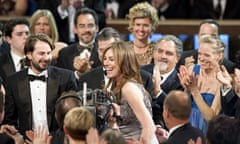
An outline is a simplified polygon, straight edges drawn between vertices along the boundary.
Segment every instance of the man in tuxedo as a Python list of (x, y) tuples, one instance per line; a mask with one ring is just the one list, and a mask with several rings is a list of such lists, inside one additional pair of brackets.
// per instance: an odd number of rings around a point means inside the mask
[[(0, 75), (3, 79), (4, 83), (5, 83), (7, 77), (15, 72), (19, 71), (23, 66), (22, 60), (24, 57), (24, 48), (26, 40), (29, 34), (29, 22), (24, 18), (18, 18), (16, 19), (10, 19), (6, 24), (4, 31), (5, 40), (7, 41), (10, 47), (10, 50), (5, 51), (0, 57)], [(7, 47), (5, 48), (8, 48), (8, 44)]]
[(56, 0), (50, 0), (50, 4), (48, 0), (45, 5), (52, 5), (51, 7), (47, 6), (48, 9), (53, 10), (54, 10), (53, 13), (57, 24), (59, 35), (59, 40), (67, 43), (70, 44), (77, 41), (75, 40), (77, 40), (72, 30), (74, 26), (74, 15), (82, 8), (89, 8), (95, 11), (97, 15), (100, 29), (102, 29), (106, 24), (106, 19), (104, 11), (105, 9), (104, 0)]
[[(208, 34), (219, 35), (220, 33), (220, 28), (219, 24), (215, 21), (211, 19), (205, 19), (207, 20), (203, 20), (200, 24), (198, 35), (198, 39), (203, 35)], [(198, 51), (194, 49), (194, 50), (185, 51), (183, 52), (180, 60), (178, 64), (178, 66), (186, 64), (185, 63), (185, 58), (188, 57), (193, 56), (194, 60), (195, 58), (195, 63), (197, 63), (198, 55)], [(233, 62), (225, 58), (224, 57), (221, 64), (225, 66), (230, 74), (234, 72), (234, 68), (236, 68), (236, 64)]]
[[(114, 29), (110, 27), (106, 27), (100, 31), (97, 37), (98, 45), (98, 58), (100, 62), (98, 67), (94, 68), (87, 72), (81, 75), (79, 81), (79, 86), (81, 90), (83, 87), (83, 83), (85, 82), (87, 83), (87, 87), (93, 90), (98, 89), (103, 89), (105, 85), (108, 81), (108, 79), (105, 74), (104, 69), (101, 64), (102, 60), (103, 53), (106, 48), (110, 47), (113, 42), (122, 40), (121, 39), (119, 33)], [(142, 77), (145, 89), (151, 94), (153, 90), (153, 86), (151, 77), (149, 73), (143, 70), (140, 70), (140, 73)]]
[(98, 31), (97, 15), (96, 14), (93, 10), (86, 8), (82, 8), (81, 10), (76, 13), (74, 23), (75, 24), (74, 28), (74, 32), (78, 35), (79, 40), (80, 41), (67, 47), (63, 49), (59, 52), (59, 55), (56, 66), (67, 69), (75, 71), (75, 75), (78, 79), (81, 74), (82, 73), (86, 71), (92, 67), (96, 67), (97, 63), (98, 63), (97, 48), (95, 40), (95, 36)]
[(204, 135), (202, 131), (194, 127), (189, 123), (189, 119), (191, 112), (191, 99), (188, 95), (188, 94), (182, 91), (176, 90), (172, 90), (166, 97), (164, 101), (164, 104), (163, 117), (166, 125), (169, 130), (169, 136), (167, 140), (162, 143), (163, 144), (174, 144), (178, 143), (181, 144), (186, 144), (191, 139), (195, 141), (199, 137), (203, 138), (202, 139), (202, 144), (205, 144), (205, 139)]
[(173, 35), (164, 35), (162, 38), (157, 41), (155, 50), (154, 51), (154, 64), (149, 64), (142, 67), (142, 69), (147, 71), (153, 75), (154, 91), (156, 97), (153, 101), (153, 118), (156, 124), (159, 124), (163, 126), (163, 120), (162, 116), (163, 106), (163, 102), (166, 95), (167, 94), (172, 90), (181, 90), (183, 89), (180, 83), (179, 79), (177, 75), (178, 72), (176, 68), (176, 65), (180, 58), (182, 53), (183, 49), (182, 41), (180, 39)]
[(21, 134), (25, 134), (25, 130), (36, 130), (40, 126), (44, 126), (50, 133), (57, 129), (57, 125), (56, 121), (54, 117), (54, 110), (55, 103), (58, 98), (63, 92), (71, 90), (78, 90), (78, 88), (75, 77), (72, 71), (67, 70), (59, 68), (53, 66), (49, 66), (52, 58), (51, 53), (53, 46), (49, 37), (43, 34), (35, 34), (37, 35), (32, 35), (27, 39), (26, 44), (24, 50), (29, 68), (26, 68), (8, 77), (7, 81), (6, 102), (5, 109), (6, 113), (4, 123), (14, 125), (18, 129)]

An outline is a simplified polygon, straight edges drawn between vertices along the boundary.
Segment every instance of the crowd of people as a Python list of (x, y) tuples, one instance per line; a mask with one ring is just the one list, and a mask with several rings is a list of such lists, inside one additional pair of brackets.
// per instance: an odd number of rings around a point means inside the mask
[[(133, 34), (135, 39), (131, 42), (122, 40), (119, 32), (111, 27), (105, 27), (103, 22), (104, 12), (99, 9), (99, 5), (103, 6), (104, 1), (94, 1), (62, 0), (55, 3), (48, 2), (54, 6), (55, 10), (41, 9), (33, 12), (31, 19), (19, 18), (10, 19), (4, 26), (0, 25), (0, 122), (1, 126), (0, 133), (0, 141), (4, 144), (16, 143), (21, 144), (25, 143), (32, 144), (82, 144), (86, 143), (91, 144), (174, 144), (178, 143), (199, 144), (209, 143), (214, 144), (236, 144), (240, 142), (240, 70), (235, 63), (224, 57), (225, 45), (219, 37), (219, 24), (212, 19), (203, 20), (199, 25), (198, 38), (199, 45), (197, 50), (184, 51), (183, 42), (177, 36), (169, 34), (164, 35), (156, 42), (152, 42), (149, 38), (156, 28), (160, 19), (164, 17), (162, 13), (159, 17), (159, 10), (169, 9), (181, 1), (164, 1), (151, 0), (152, 5), (147, 2), (138, 3), (130, 8), (127, 17), (129, 21), (128, 31)], [(221, 5), (228, 6), (229, 1)], [(224, 18), (224, 13), (222, 12), (220, 17)], [(184, 12), (177, 14), (184, 16)], [(120, 4), (120, 1), (110, 1), (115, 2)]]

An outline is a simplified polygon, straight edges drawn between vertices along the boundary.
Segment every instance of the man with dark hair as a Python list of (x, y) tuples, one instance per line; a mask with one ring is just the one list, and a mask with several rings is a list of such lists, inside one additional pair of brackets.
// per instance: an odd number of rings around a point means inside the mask
[[(220, 33), (220, 26), (215, 20), (209, 19), (205, 19), (207, 20), (203, 20), (200, 24), (199, 26), (198, 37), (199, 40), (202, 35), (210, 34), (211, 35), (217, 35), (217, 37)], [(180, 65), (184, 65), (185, 63), (185, 58), (192, 56), (193, 56), (196, 64), (198, 57), (198, 51), (194, 49), (195, 50), (184, 51), (178, 64), (178, 66)], [(225, 66), (230, 74), (234, 72), (234, 68), (236, 68), (236, 64), (233, 62), (225, 58), (224, 57), (221, 64)]]
[[(9, 45), (10, 46), (10, 50), (5, 51), (5, 53), (0, 56), (0, 75), (3, 79), (4, 83), (5, 82), (7, 77), (15, 72), (20, 71), (23, 66), (22, 60), (24, 57), (24, 48), (26, 40), (29, 34), (29, 23), (27, 20), (27, 19), (22, 18), (18, 18), (16, 19), (10, 19), (6, 24), (4, 29), (4, 33), (5, 39)], [(9, 48), (7, 47), (3, 48), (5, 49), (5, 50)]]
[(97, 51), (96, 47), (95, 36), (98, 31), (97, 15), (96, 14), (93, 10), (86, 8), (82, 8), (81, 10), (76, 13), (74, 20), (74, 31), (77, 35), (78, 36), (79, 42), (76, 43), (71, 45), (64, 49), (63, 49), (59, 52), (59, 56), (56, 65), (59, 67), (75, 71), (75, 76), (78, 78), (81, 74), (82, 73), (86, 71), (92, 67), (96, 67), (95, 65), (98, 58), (97, 57)]
[(71, 91), (73, 92), (69, 92), (63, 93), (63, 95), (56, 101), (55, 110), (55, 115), (59, 128), (53, 135), (53, 137), (51, 141), (52, 144), (62, 144), (64, 143), (64, 139), (65, 135), (63, 130), (63, 126), (64, 118), (67, 112), (71, 109), (75, 107), (79, 107), (82, 106), (82, 102), (81, 98), (80, 98), (78, 93)]
[(189, 118), (191, 113), (191, 99), (188, 95), (188, 94), (182, 91), (172, 90), (166, 97), (164, 101), (164, 104), (163, 117), (166, 125), (169, 130), (169, 136), (167, 140), (162, 143), (163, 144), (174, 144), (178, 143), (181, 144), (186, 144), (190, 138), (191, 139), (195, 140), (199, 137), (203, 138), (202, 139), (202, 144), (204, 144), (205, 140), (204, 135), (201, 130), (198, 129), (193, 127), (189, 122)]
[[(74, 14), (75, 16), (77, 12), (83, 8), (87, 8), (91, 9), (96, 12), (98, 18), (98, 22), (95, 24), (99, 24), (100, 29), (104, 28), (106, 24), (106, 17), (104, 11), (105, 10), (104, 3), (105, 0), (58, 0), (50, 1), (45, 0), (45, 2), (47, 4), (44, 5), (48, 7), (43, 7), (41, 8), (46, 8), (52, 10), (58, 27), (59, 36), (59, 40), (70, 44), (71, 43), (76, 42), (77, 38), (76, 40), (73, 30), (74, 24), (73, 26), (74, 20)], [(48, 6), (51, 5), (52, 2), (53, 3), (51, 7)], [(40, 0), (43, 1), (44, 1), (44, 0)]]
[(5, 115), (4, 123), (9, 124), (15, 125), (21, 134), (25, 134), (25, 130), (36, 130), (40, 125), (45, 127), (50, 133), (57, 129), (56, 121), (54, 117), (55, 105), (56, 100), (60, 96), (62, 92), (72, 90), (78, 90), (78, 88), (74, 74), (70, 71), (59, 68), (53, 66), (49, 66), (52, 57), (51, 52), (53, 46), (50, 39), (47, 35), (43, 34), (36, 34), (30, 36), (27, 40), (24, 50), (29, 67), (8, 77), (7, 81), (8, 87), (7, 87)]
[(234, 119), (234, 118), (222, 115), (217, 116), (208, 122), (208, 127), (206, 137), (207, 141), (211, 144), (239, 144), (240, 142), (240, 127), (239, 129), (240, 124), (240, 120), (238, 119)]

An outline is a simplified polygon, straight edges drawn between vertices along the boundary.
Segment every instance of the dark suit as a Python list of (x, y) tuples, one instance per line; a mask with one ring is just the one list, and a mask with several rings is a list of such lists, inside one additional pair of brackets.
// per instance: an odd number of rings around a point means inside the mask
[(14, 140), (12, 138), (7, 135), (0, 133), (0, 143), (3, 144), (15, 144)]
[[(85, 48), (79, 45), (79, 43), (75, 43), (63, 49), (59, 52), (59, 55), (56, 66), (67, 69), (75, 71), (73, 70), (75, 70), (73, 66), (73, 62), (75, 57), (80, 55), (80, 54)], [(99, 66), (101, 63), (98, 58), (96, 43), (91, 50), (90, 62), (91, 61), (95, 62), (94, 63), (92, 66), (93, 68)]]
[(167, 19), (184, 19), (189, 18), (190, 3), (189, 0), (171, 0), (169, 4), (169, 7), (164, 11), (160, 11), (162, 10), (158, 9), (158, 15), (159, 17), (163, 16)]
[[(216, 17), (215, 10), (213, 4), (213, 0), (194, 0), (192, 8), (192, 13), (191, 11), (192, 17), (192, 18), (197, 19), (217, 18), (219, 17), (217, 15)], [(240, 17), (240, 1), (238, 0), (227, 0), (225, 10), (223, 14), (223, 19), (239, 19)]]
[[(50, 6), (48, 6), (53, 13), (55, 18), (59, 34), (59, 41), (62, 41), (68, 43), (70, 42), (69, 37), (69, 20), (67, 16), (65, 19), (62, 19), (57, 11), (58, 4), (59, 6), (60, 4), (60, 0), (56, 1), (51, 1), (56, 4), (51, 4), (55, 7), (53, 8)], [(104, 4), (104, 0), (84, 0), (84, 3), (85, 7), (92, 9), (95, 11), (98, 17), (99, 24), (99, 28), (101, 29), (105, 27), (106, 23), (106, 19), (104, 11), (105, 9)], [(45, 6), (47, 4), (46, 2)]]
[(5, 41), (4, 40), (0, 46), (0, 56), (6, 53), (9, 53), (10, 52), (10, 48), (9, 44)]
[(180, 127), (173, 131), (166, 141), (161, 143), (164, 144), (187, 144), (190, 139), (193, 139), (195, 142), (197, 138), (200, 137), (202, 138), (202, 144), (205, 144), (205, 137), (201, 130), (198, 129), (190, 125), (192, 124), (188, 123)]
[[(81, 75), (79, 81), (79, 86), (81, 90), (83, 87), (83, 82), (87, 82), (87, 87), (94, 90), (95, 89), (102, 89), (104, 87), (105, 83), (104, 78), (104, 73), (103, 68), (104, 67), (100, 66), (99, 67), (92, 69), (89, 71)], [(143, 84), (146, 90), (151, 94), (153, 91), (153, 85), (151, 75), (147, 72), (143, 70), (140, 70), (140, 72), (143, 82)]]
[[(12, 75), (7, 79), (7, 90), (5, 108), (5, 116), (4, 123), (14, 125), (20, 132), (20, 133), (24, 135), (26, 130), (32, 130), (32, 105), (30, 88), (30, 84), (28, 78), (27, 69), (25, 69)], [(46, 97), (47, 103), (47, 118), (49, 130), (51, 132), (57, 129), (57, 124), (54, 115), (54, 111), (55, 103), (58, 97), (65, 91), (74, 90), (78, 90), (76, 80), (74, 75), (71, 71), (58, 68), (57, 67), (49, 66), (47, 70), (48, 70), (47, 86), (47, 99)]]
[[(198, 55), (198, 51), (196, 50), (191, 50), (187, 51), (184, 51), (181, 56), (181, 58), (178, 64), (178, 66), (186, 64), (185, 63), (185, 58), (188, 57), (193, 56), (194, 60), (195, 58), (195, 63), (197, 63)], [(225, 58), (224, 58), (222, 63), (220, 64), (224, 65), (229, 73), (234, 73), (234, 70), (237, 66), (235, 63)]]
[(227, 94), (226, 96), (221, 96), (221, 99), (222, 109), (225, 115), (232, 116), (233, 116), (238, 119), (240, 119), (240, 98), (235, 94), (233, 89), (231, 89)]
[(16, 72), (16, 71), (13, 61), (12, 57), (10, 53), (11, 52), (8, 52), (6, 53), (1, 56), (0, 57), (0, 75), (3, 79), (4, 83), (6, 82), (6, 78), (15, 72)]
[[(159, 124), (163, 126), (164, 125), (163, 122), (162, 111), (163, 113), (163, 103), (166, 95), (172, 90), (183, 90), (183, 87), (181, 85), (178, 77), (177, 74), (178, 73), (176, 69), (174, 69), (174, 70), (168, 77), (165, 82), (161, 84), (161, 87), (163, 91), (157, 98), (153, 100), (152, 109), (153, 107), (153, 119), (155, 123), (155, 124)], [(153, 74), (154, 64), (147, 64), (149, 65), (142, 66), (141, 70), (142, 69), (152, 74)]]

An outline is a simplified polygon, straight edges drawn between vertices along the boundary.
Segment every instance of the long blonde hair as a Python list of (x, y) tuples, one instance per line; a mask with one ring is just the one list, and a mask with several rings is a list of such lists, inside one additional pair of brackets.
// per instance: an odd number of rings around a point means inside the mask
[(51, 12), (51, 11), (44, 9), (40, 9), (35, 12), (34, 13), (31, 18), (30, 21), (30, 31), (32, 34), (36, 32), (34, 32), (34, 27), (36, 24), (37, 20), (41, 17), (46, 17), (48, 19), (50, 27), (50, 33), (49, 37), (53, 40), (53, 44), (54, 43), (58, 41), (58, 32), (55, 20), (52, 13)]

